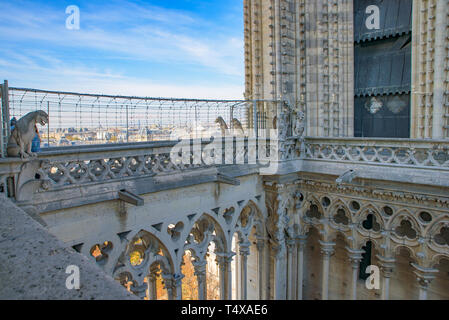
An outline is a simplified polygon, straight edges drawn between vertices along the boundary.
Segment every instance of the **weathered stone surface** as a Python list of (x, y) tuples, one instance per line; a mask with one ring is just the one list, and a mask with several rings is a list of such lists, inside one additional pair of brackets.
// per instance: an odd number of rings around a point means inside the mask
[[(65, 244), (49, 233), (38, 223), (2, 195), (0, 195), (0, 299), (81, 299), (85, 300), (100, 299), (137, 299), (129, 293), (115, 281), (85, 257), (71, 249), (67, 248)], [(68, 290), (65, 284), (68, 276), (65, 272), (68, 265), (77, 265), (80, 270), (80, 289)]]

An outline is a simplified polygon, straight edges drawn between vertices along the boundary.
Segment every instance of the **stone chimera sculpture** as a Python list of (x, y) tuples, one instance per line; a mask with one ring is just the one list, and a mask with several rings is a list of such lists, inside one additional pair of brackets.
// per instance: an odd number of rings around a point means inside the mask
[(8, 142), (7, 151), (8, 157), (20, 157), (22, 158), (33, 157), (37, 155), (31, 151), (32, 141), (35, 136), (37, 132), (36, 124), (40, 124), (43, 126), (48, 123), (48, 115), (45, 111), (39, 110), (27, 114), (18, 120), (12, 132)]

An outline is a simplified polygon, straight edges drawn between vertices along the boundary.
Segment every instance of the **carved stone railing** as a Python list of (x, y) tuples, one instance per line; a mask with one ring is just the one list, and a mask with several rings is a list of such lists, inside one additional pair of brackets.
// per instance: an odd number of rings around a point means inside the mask
[[(54, 148), (45, 149), (35, 158), (29, 158), (22, 160), (18, 158), (10, 158), (0, 159), (0, 193), (4, 193), (19, 201), (24, 200), (23, 193), (32, 191), (43, 192), (49, 190), (56, 190), (84, 185), (122, 181), (132, 179), (175, 174), (202, 168), (218, 167), (227, 165), (258, 164), (250, 159), (255, 161), (259, 154), (256, 149), (256, 144), (254, 138), (232, 137), (226, 137), (213, 140), (196, 140), (168, 141), (155, 142)], [(262, 153), (269, 153), (266, 143), (259, 147)], [(28, 189), (24, 189), (25, 184)]]
[[(58, 148), (45, 149), (38, 157), (25, 160), (14, 158), (0, 159), (0, 192), (19, 201), (26, 201), (30, 193), (64, 189), (68, 188), (151, 177), (169, 175), (200, 169), (230, 165), (255, 164), (261, 169), (260, 161), (252, 163), (250, 159), (260, 159), (260, 153), (267, 155), (277, 151), (276, 147), (272, 150), (271, 142), (257, 143), (251, 138), (227, 138), (217, 139), (211, 144), (209, 140), (185, 140), (178, 142), (171, 141)], [(281, 165), (285, 162), (302, 159), (306, 160), (311, 164), (315, 161), (322, 161), (344, 163), (397, 166), (405, 168), (449, 170), (449, 141), (397, 139), (323, 138), (307, 137), (287, 140), (279, 143), (281, 156), (277, 160)], [(292, 172), (304, 170), (314, 172), (321, 169), (311, 166), (304, 168), (299, 164), (286, 168)], [(283, 170), (269, 174), (284, 174)], [(218, 149), (210, 150), (213, 143)], [(257, 144), (259, 151), (254, 148)]]
[(307, 137), (305, 140), (305, 148), (304, 159), (362, 163), (384, 165), (395, 165), (407, 167), (449, 169), (449, 140), (423, 140), (401, 139), (377, 138), (323, 138)]
[[(73, 148), (53, 148), (39, 154), (39, 158), (44, 160), (39, 171), (41, 178), (50, 182), (52, 188), (110, 181), (141, 177), (153, 176), (157, 174), (179, 172), (202, 166), (204, 164), (195, 164), (175, 163), (170, 160), (170, 152), (176, 146), (177, 142), (155, 142), (153, 143), (145, 143), (129, 144), (109, 146), (100, 146)], [(191, 159), (192, 154), (184, 155)]]

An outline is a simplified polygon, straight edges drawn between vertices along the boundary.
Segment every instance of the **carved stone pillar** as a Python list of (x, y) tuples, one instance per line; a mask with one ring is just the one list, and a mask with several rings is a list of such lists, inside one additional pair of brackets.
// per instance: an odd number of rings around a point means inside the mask
[(264, 272), (265, 286), (266, 289), (265, 294), (265, 299), (268, 300), (273, 299), (273, 284), (271, 280), (272, 269), (271, 268), (271, 257), (272, 251), (271, 244), (269, 240), (267, 240), (265, 244), (264, 257), (264, 262), (265, 268)]
[(287, 299), (289, 300), (293, 300), (295, 295), (296, 287), (295, 289), (294, 268), (295, 270), (294, 265), (293, 257), (295, 246), (296, 243), (294, 239), (288, 239), (287, 242)]
[(293, 210), (294, 198), (293, 184), (286, 184), (276, 183), (265, 181), (266, 193), (266, 202), (268, 213), (268, 217), (266, 221), (266, 226), (270, 241), (271, 254), (270, 255), (270, 264), (271, 275), (274, 275), (274, 289), (274, 293), (271, 297), (277, 300), (285, 300), (287, 297), (287, 278), (285, 274), (287, 270), (287, 252), (285, 235), (290, 220), (289, 211)]
[(232, 300), (232, 272), (231, 265), (232, 259), (235, 253), (216, 253), (216, 260), (218, 264), (219, 268), (220, 288), (220, 300)]
[(258, 261), (258, 283), (259, 299), (262, 300), (267, 298), (263, 296), (264, 283), (264, 257), (265, 243), (265, 239), (263, 238), (258, 238), (257, 241)]
[(149, 300), (157, 300), (157, 292), (156, 283), (157, 275), (157, 271), (153, 270), (152, 269), (150, 273), (148, 276), (148, 294)]
[(250, 245), (251, 245), (249, 241), (239, 242), (240, 265), (240, 283), (241, 291), (240, 289), (241, 294), (240, 299), (243, 300), (247, 300), (247, 256), (249, 255), (250, 251)]
[(231, 265), (233, 258), (233, 257), (235, 254), (236, 253), (232, 252), (225, 257), (225, 261), (227, 274), (227, 278), (226, 295), (225, 295), (227, 300), (232, 300), (232, 270)]
[(322, 300), (328, 300), (329, 284), (329, 279), (330, 259), (332, 255), (333, 255), (334, 251), (335, 242), (325, 242), (320, 240), (321, 250), (321, 251), (323, 258), (322, 280)]
[(227, 271), (226, 269), (225, 258), (218, 253), (216, 253), (216, 261), (218, 265), (219, 271), (220, 294), (220, 300), (225, 300), (226, 298), (226, 275)]
[(379, 259), (379, 263), (381, 272), (383, 278), (382, 293), (382, 299), (385, 300), (389, 300), (389, 293), (390, 279), (393, 273), (394, 269), (395, 259), (390, 257), (386, 257), (380, 256), (378, 254), (377, 258)]
[(206, 300), (207, 298), (206, 272), (207, 262), (206, 260), (203, 260), (199, 261), (193, 261), (194, 270), (194, 274), (197, 278), (198, 286), (198, 300)]
[(447, 49), (449, 42), (447, 35), (449, 24), (447, 13), (449, 9), (449, 2), (445, 0), (431, 0), (425, 1), (413, 0), (413, 5), (412, 70), (412, 94), (411, 125), (411, 138), (427, 138), (440, 139), (449, 137), (448, 115), (449, 111), (448, 98), (449, 94), (448, 87), (449, 71), (447, 67), (448, 59)]
[(182, 274), (174, 274), (173, 278), (173, 282), (175, 297), (174, 299), (178, 300), (182, 300), (182, 280), (184, 277), (184, 275)]
[(162, 274), (162, 276), (164, 288), (165, 289), (167, 290), (168, 300), (174, 300), (175, 292), (174, 293), (175, 281), (173, 275), (169, 274)]
[(274, 255), (275, 263), (275, 294), (274, 299), (279, 300), (286, 300), (286, 280), (285, 273), (286, 267), (285, 263), (286, 259), (286, 249), (285, 242), (283, 242), (272, 246), (272, 250)]
[(417, 277), (418, 284), (420, 289), (419, 292), (419, 300), (427, 300), (427, 294), (428, 286), (433, 279), (435, 278), (435, 274), (439, 272), (438, 269), (428, 268), (422, 267), (414, 263), (410, 264), (416, 269), (414, 272)]
[(306, 236), (300, 236), (296, 239), (297, 245), (297, 300), (302, 300), (303, 298), (303, 287), (304, 259), (304, 249), (306, 242)]
[(352, 268), (352, 273), (351, 294), (351, 300), (357, 300), (357, 282), (359, 273), (360, 263), (362, 259), (362, 254), (365, 251), (361, 250), (356, 250), (349, 248), (347, 248), (347, 249), (349, 256), (349, 260), (351, 264)]

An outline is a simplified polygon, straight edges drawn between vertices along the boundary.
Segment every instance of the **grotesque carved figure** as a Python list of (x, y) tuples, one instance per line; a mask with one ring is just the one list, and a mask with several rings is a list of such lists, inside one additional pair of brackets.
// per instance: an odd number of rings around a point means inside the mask
[(220, 127), (222, 136), (226, 136), (226, 133), (228, 129), (228, 127), (226, 123), (222, 117), (220, 115), (215, 121), (215, 123), (218, 123)]
[(240, 133), (243, 135), (244, 135), (244, 130), (241, 123), (238, 119), (234, 118), (233, 117), (232, 122), (234, 130), (238, 130), (236, 131)]
[(36, 154), (31, 152), (32, 141), (38, 132), (36, 124), (39, 124), (43, 126), (48, 123), (48, 116), (46, 112), (39, 110), (40, 111), (31, 112), (25, 115), (25, 116), (18, 120), (13, 130), (9, 139), (7, 149), (7, 153), (9, 157), (17, 157), (19, 156), (23, 159), (31, 156), (35, 156)]
[(358, 177), (357, 176), (357, 172), (351, 169), (352, 170), (347, 171), (337, 178), (336, 181), (337, 185), (342, 185), (340, 184), (346, 183), (347, 184), (352, 182), (354, 178)]
[(304, 118), (305, 120), (305, 114), (302, 112), (298, 112), (295, 122), (294, 131), (294, 136), (302, 137), (304, 133), (305, 129), (305, 123)]

